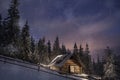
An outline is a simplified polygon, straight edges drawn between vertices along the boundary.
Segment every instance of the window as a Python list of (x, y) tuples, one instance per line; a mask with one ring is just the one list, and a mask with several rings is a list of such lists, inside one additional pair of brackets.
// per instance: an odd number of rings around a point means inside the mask
[(70, 66), (70, 72), (73, 73), (80, 73), (80, 71), (79, 66)]

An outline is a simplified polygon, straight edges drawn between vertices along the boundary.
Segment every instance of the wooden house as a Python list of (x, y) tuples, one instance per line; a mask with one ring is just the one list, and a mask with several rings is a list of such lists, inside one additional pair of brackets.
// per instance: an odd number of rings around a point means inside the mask
[(59, 57), (52, 61), (53, 65), (49, 67), (51, 68), (50, 69), (58, 71), (61, 73), (66, 74), (78, 74), (85, 73), (85, 69), (86, 69), (84, 65), (80, 59), (78, 61), (77, 57), (76, 59), (71, 57), (73, 57), (73, 54), (66, 54), (68, 55), (64, 55), (60, 57)]

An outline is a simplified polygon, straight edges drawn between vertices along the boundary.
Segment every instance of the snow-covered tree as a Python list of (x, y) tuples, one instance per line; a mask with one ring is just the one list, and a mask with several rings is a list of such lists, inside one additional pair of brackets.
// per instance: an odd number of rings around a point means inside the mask
[(31, 37), (31, 49), (32, 55), (34, 53), (35, 49), (35, 39), (34, 41), (33, 37)]
[(117, 74), (116, 78), (119, 80), (120, 80), (120, 55), (116, 55), (118, 56), (115, 56), (115, 60), (116, 58), (115, 62), (115, 66), (116, 76)]
[(114, 62), (115, 63), (114, 55), (113, 54), (109, 47), (107, 47), (106, 52), (106, 60), (104, 61), (106, 61), (104, 65), (104, 79), (107, 80), (116, 80), (116, 75), (115, 66)]
[(29, 30), (28, 22), (26, 20), (26, 22), (23, 28), (22, 27), (21, 40), (21, 46), (22, 52), (21, 52), (23, 55), (23, 59), (28, 60), (30, 59), (31, 55), (31, 42)]
[[(0, 36), (0, 42), (3, 44), (0, 44), (2, 47), (4, 51), (4, 53), (12, 53), (15, 55), (11, 57), (15, 57), (17, 54), (18, 52), (19, 54), (19, 40), (20, 36), (19, 21), (20, 17), (18, 8), (19, 4), (18, 0), (11, 0), (11, 2), (10, 6), (8, 10), (8, 14), (6, 18), (4, 20), (0, 19), (0, 26), (1, 24), (0, 30), (0, 34), (1, 38)], [(7, 50), (5, 49), (9, 49), (8, 48), (12, 50)], [(10, 56), (12, 55), (8, 54), (6, 54)]]
[(92, 67), (91, 57), (89, 53), (90, 53), (88, 44), (86, 44), (86, 47), (84, 53), (84, 60), (83, 58), (84, 63), (86, 66), (88, 70), (88, 73), (91, 73)]
[(51, 48), (51, 44), (50, 39), (47, 43), (47, 49), (48, 57), (49, 61), (47, 62), (51, 61), (51, 51), (52, 53)]
[(60, 49), (60, 47), (58, 35), (55, 40), (53, 45), (52, 58), (56, 57), (56, 56), (61, 54)]
[(19, 21), (20, 17), (18, 7), (19, 3), (18, 0), (12, 0), (11, 3), (10, 8), (8, 10), (8, 16), (5, 20), (5, 24), (4, 22), (5, 25), (3, 26), (7, 28), (5, 28), (6, 30), (6, 40), (7, 38), (6, 42), (7, 40), (7, 44), (11, 44), (11, 43), (16, 46), (17, 44), (18, 46), (19, 35), (20, 31), (19, 26)]
[[(44, 37), (42, 39), (39, 39), (39, 41), (38, 41), (38, 55), (39, 55), (39, 61), (40, 63), (46, 63), (47, 60), (46, 59), (48, 58), (47, 56), (48, 56), (48, 53), (47, 53), (47, 46), (45, 45), (45, 38)], [(47, 57), (47, 58), (46, 58)]]

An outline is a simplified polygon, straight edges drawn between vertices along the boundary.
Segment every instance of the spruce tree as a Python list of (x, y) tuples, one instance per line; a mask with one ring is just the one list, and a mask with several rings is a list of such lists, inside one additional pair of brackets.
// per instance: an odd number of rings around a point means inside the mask
[(61, 52), (63, 55), (67, 53), (65, 45), (62, 45)]
[(30, 60), (32, 63), (36, 63), (35, 56), (35, 39), (34, 41), (33, 37), (31, 37), (31, 42), (30, 47), (31, 55)]
[(49, 60), (51, 60), (51, 44), (50, 39), (47, 44), (47, 48), (48, 56)]
[(1, 36), (2, 35), (1, 39), (2, 43), (2, 46), (4, 46), (4, 53), (10, 56), (15, 57), (16, 55), (16, 53), (20, 52), (18, 51), (19, 47), (19, 36), (20, 38), (19, 33), (20, 29), (19, 28), (19, 23), (18, 25), (19, 21), (19, 17), (20, 18), (19, 14), (18, 5), (19, 5), (18, 0), (12, 0), (10, 6), (8, 10), (8, 14), (6, 18), (3, 20), (2, 25), (1, 34), (2, 32)]
[(101, 60), (100, 59), (99, 55), (97, 55), (97, 59), (96, 68), (96, 74), (99, 76), (103, 76), (103, 64)]
[(43, 39), (39, 39), (38, 46), (38, 55), (40, 56), (39, 59), (40, 63), (46, 63), (47, 52), (47, 48), (45, 44), (45, 38), (41, 38)]
[(30, 50), (31, 46), (31, 41), (30, 37), (29, 30), (28, 22), (26, 20), (26, 22), (23, 28), (22, 29), (21, 37), (22, 45), (21, 49), (22, 47), (23, 59), (28, 60), (29, 60), (29, 59), (31, 55), (31, 48)]
[(104, 66), (104, 79), (107, 80), (116, 80), (116, 76), (117, 76), (115, 69), (115, 67), (116, 69), (114, 56), (110, 48), (108, 47), (107, 46), (106, 53), (106, 62)]
[(17, 45), (18, 42), (20, 29), (19, 28), (19, 19), (20, 17), (18, 8), (19, 4), (18, 0), (12, 0), (11, 3), (10, 8), (8, 10), (8, 16), (5, 20), (6, 32), (7, 30), (6, 34), (7, 32), (6, 38), (7, 36), (7, 43), (9, 44), (13, 43), (11, 44)]
[(4, 35), (3, 34), (3, 28), (2, 21), (2, 17), (0, 13), (0, 48), (2, 45), (3, 40), (2, 40)]
[(78, 48), (76, 43), (75, 42), (74, 47), (73, 53), (76, 55), (78, 54)]
[(53, 45), (53, 52), (52, 56), (53, 58), (56, 57), (56, 56), (61, 54), (60, 49), (59, 40), (58, 36), (57, 36), (55, 41)]
[(87, 68), (88, 70), (88, 74), (92, 73), (91, 72), (91, 56), (88, 54), (90, 53), (88, 44), (86, 44), (86, 46), (84, 56), (84, 65), (85, 63), (86, 67), (89, 67)]
[(35, 39), (34, 41), (33, 37), (31, 37), (31, 49), (32, 55), (34, 53), (35, 49)]
[(5, 43), (4, 42), (5, 40), (4, 39), (5, 35), (3, 23), (1, 13), (0, 15), (0, 54), (4, 54), (4, 50), (3, 47)]
[(116, 76), (117, 74), (116, 78), (119, 79), (120, 79), (120, 55), (116, 55), (118, 56), (115, 56), (115, 66)]
[(92, 65), (92, 71), (93, 69), (92, 73), (95, 75), (96, 75), (96, 71), (97, 69), (96, 64), (94, 59), (93, 58)]
[(72, 58), (75, 59), (79, 59), (79, 57), (78, 54), (79, 56), (78, 52), (78, 48), (76, 42), (74, 45), (73, 54)]
[(79, 57), (82, 61), (84, 58), (83, 53), (83, 49), (81, 44), (80, 46), (79, 51)]

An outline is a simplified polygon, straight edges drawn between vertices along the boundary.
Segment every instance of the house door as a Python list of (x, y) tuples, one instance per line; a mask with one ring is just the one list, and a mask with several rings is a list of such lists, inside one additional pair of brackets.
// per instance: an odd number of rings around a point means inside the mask
[(74, 66), (70, 66), (70, 73), (74, 73), (75, 71), (75, 67)]

